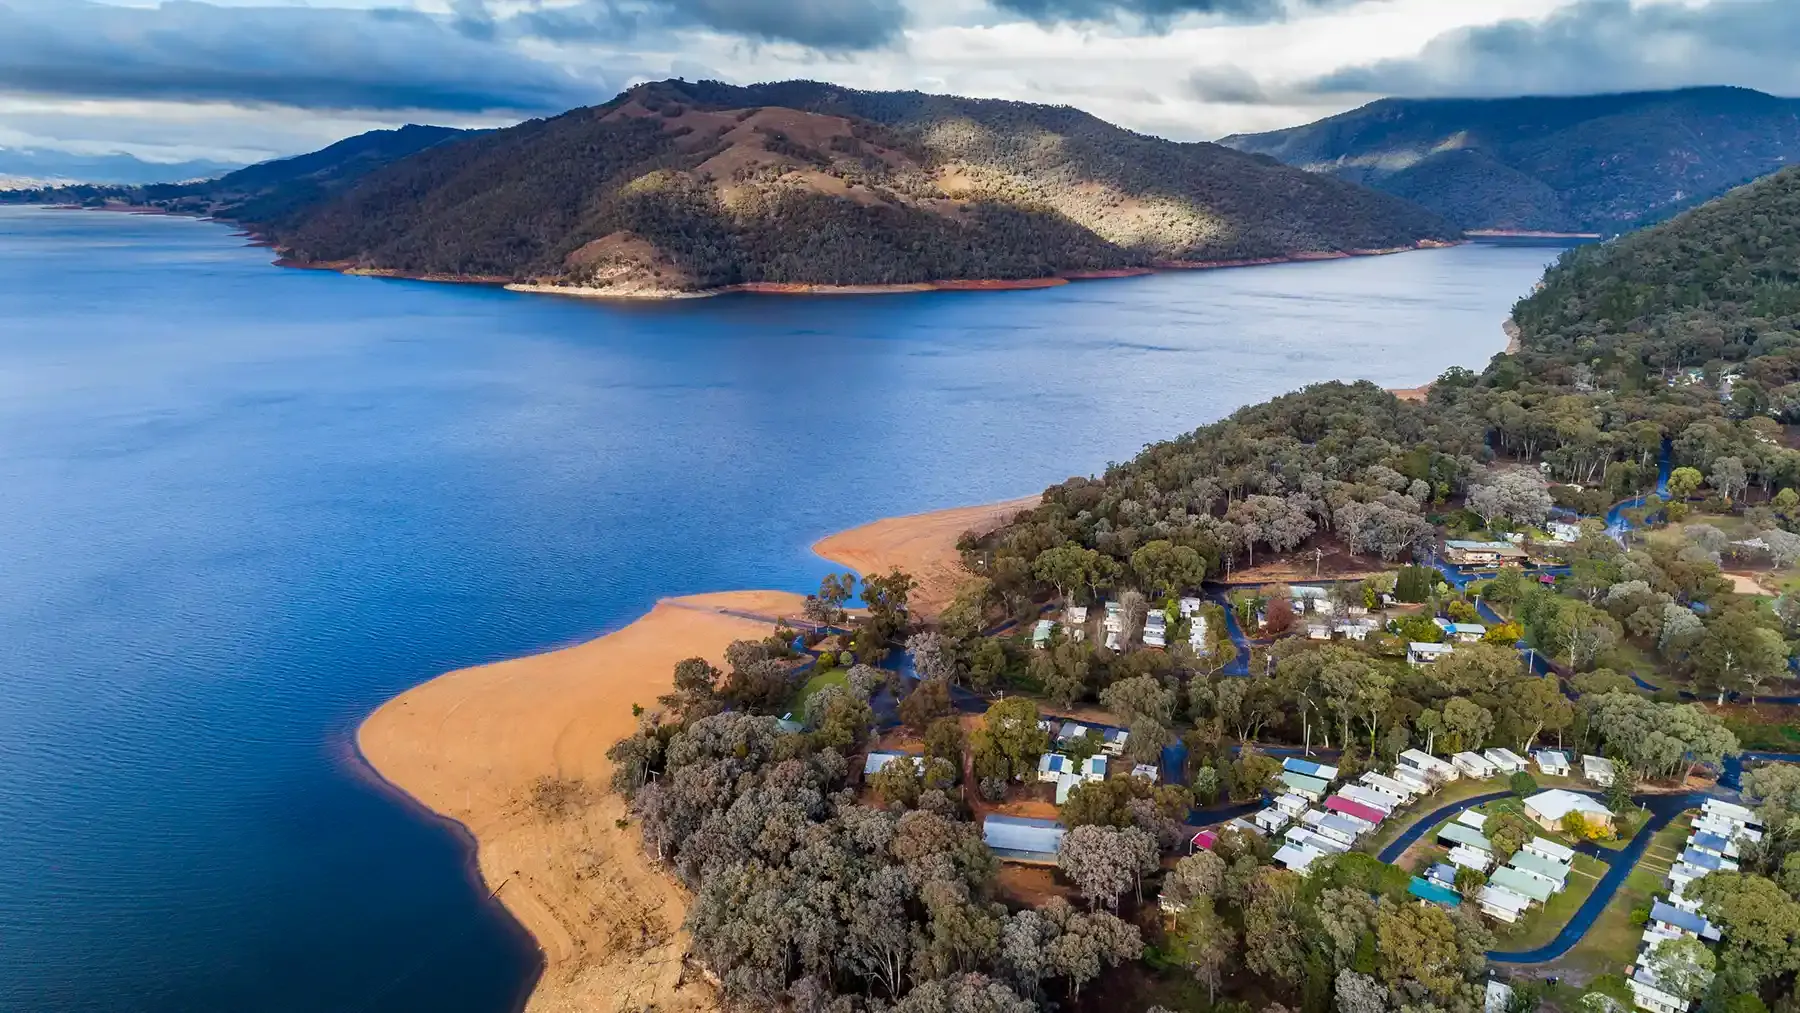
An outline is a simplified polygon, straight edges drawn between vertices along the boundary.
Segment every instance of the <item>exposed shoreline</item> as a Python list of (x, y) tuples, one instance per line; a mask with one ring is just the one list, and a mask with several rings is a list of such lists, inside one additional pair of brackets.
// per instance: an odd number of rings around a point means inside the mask
[[(778, 591), (736, 591), (666, 599), (621, 629), (571, 647), (446, 673), (388, 700), (363, 722), (356, 734), (356, 752), (379, 782), (457, 828), (471, 843), (473, 875), (537, 943), (543, 969), (523, 1008), (534, 1013), (635, 1009), (652, 1002), (665, 1013), (696, 1013), (718, 1009), (712, 987), (685, 969), (686, 938), (679, 930), (688, 903), (684, 890), (645, 856), (620, 799), (603, 793), (611, 765), (604, 752), (634, 728), (633, 703), (649, 708), (669, 689), (674, 662), (697, 654), (719, 664), (730, 641), (768, 635), (771, 618), (800, 615), (802, 595)], [(964, 578), (954, 543), (965, 530), (994, 526), (1039, 501), (1034, 497), (885, 519), (822, 538), (813, 549), (833, 562), (869, 573), (897, 566), (920, 578), (913, 598), (921, 614), (941, 609)], [(568, 816), (547, 816), (536, 803), (535, 786), (546, 777), (578, 788), (588, 804)]]

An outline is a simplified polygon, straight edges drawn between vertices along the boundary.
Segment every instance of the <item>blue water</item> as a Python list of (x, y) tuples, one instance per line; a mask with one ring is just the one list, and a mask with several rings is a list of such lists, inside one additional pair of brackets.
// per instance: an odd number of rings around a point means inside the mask
[(392, 800), (359, 770), (351, 745), (356, 722), (387, 697), (450, 668), (574, 641), (625, 624), (663, 594), (745, 587), (809, 588), (828, 567), (806, 548), (819, 535), (881, 516), (1024, 494), (1304, 382), (1344, 376), (1411, 386), (1454, 364), (1478, 366), (1505, 344), (1497, 324), (1555, 251), (1473, 246), (1390, 257), (1087, 283), (1049, 291), (810, 299), (734, 298), (620, 307), (457, 287), (280, 270), (218, 225), (175, 219), (0, 209), (0, 851), (0, 1010), (503, 1012), (536, 971), (535, 951), (503, 914), (481, 903), (459, 835)]

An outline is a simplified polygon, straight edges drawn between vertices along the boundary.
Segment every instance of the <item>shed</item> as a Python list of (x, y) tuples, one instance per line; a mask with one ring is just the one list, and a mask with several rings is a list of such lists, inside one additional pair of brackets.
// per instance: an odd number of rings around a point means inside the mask
[(1455, 891), (1418, 876), (1413, 876), (1409, 882), (1408, 892), (1413, 896), (1428, 902), (1451, 908), (1459, 906), (1462, 898)]
[(1030, 861), (1055, 861), (1065, 829), (1061, 823), (1052, 820), (991, 814), (985, 818), (983, 825), (983, 840), (999, 857)]
[(1385, 819), (1386, 813), (1374, 807), (1351, 799), (1341, 793), (1327, 798), (1323, 804), (1327, 810), (1348, 815), (1370, 824), (1378, 824)]
[(1466, 809), (1458, 815), (1457, 822), (1473, 828), (1478, 831), (1483, 830), (1487, 821), (1487, 816), (1473, 809)]

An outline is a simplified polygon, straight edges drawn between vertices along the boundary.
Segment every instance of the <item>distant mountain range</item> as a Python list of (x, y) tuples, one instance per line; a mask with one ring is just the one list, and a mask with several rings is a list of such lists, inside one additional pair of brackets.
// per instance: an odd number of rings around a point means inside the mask
[(1387, 99), (1301, 127), (1223, 138), (1221, 144), (1401, 196), (1440, 213), (1465, 229), (1619, 232), (1662, 219), (1800, 159), (1800, 102), (1745, 89), (1721, 87), (1613, 95), (1495, 99)]
[(149, 162), (128, 154), (81, 155), (58, 151), (0, 147), (0, 180), (11, 180), (20, 185), (30, 182), (40, 184), (63, 183), (136, 184), (177, 182), (216, 177), (239, 167), (236, 163), (201, 160), (167, 163)]
[(205, 186), (84, 195), (216, 214), (251, 226), (294, 260), (349, 269), (529, 282), (644, 294), (712, 289), (739, 284), (874, 285), (955, 280), (1014, 280), (1198, 262), (1233, 261), (1404, 247), (1456, 236), (1452, 224), (1408, 201), (1210, 143), (1178, 143), (1130, 132), (1071, 108), (898, 92), (863, 92), (809, 81), (747, 86), (667, 81), (635, 87), (608, 103), (479, 135), (420, 128), (350, 139), (313, 155), (246, 169)]

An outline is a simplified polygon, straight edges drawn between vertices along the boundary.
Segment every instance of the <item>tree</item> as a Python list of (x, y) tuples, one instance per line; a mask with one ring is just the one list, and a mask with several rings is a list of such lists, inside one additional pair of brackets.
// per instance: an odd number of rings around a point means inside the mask
[(947, 680), (940, 678), (932, 678), (917, 684), (911, 693), (899, 703), (898, 712), (902, 721), (916, 732), (922, 732), (935, 721), (951, 713), (950, 688)]
[(1035, 777), (1039, 759), (1048, 746), (1048, 732), (1039, 725), (1039, 713), (1035, 704), (1025, 697), (1009, 697), (990, 706), (983, 718), (983, 725), (971, 738), (971, 748), (978, 754), (988, 749), (1000, 762), (1000, 769), (988, 772), (978, 771), (978, 776), (987, 777), (991, 772), (1005, 779)]
[(1116, 908), (1119, 897), (1136, 883), (1140, 874), (1143, 850), (1147, 846), (1151, 854), (1155, 853), (1155, 843), (1139, 829), (1084, 825), (1067, 830), (1058, 848), (1058, 865), (1091, 904)]
[(959, 722), (953, 717), (945, 716), (932, 721), (926, 729), (923, 739), (926, 756), (943, 759), (960, 767), (965, 747), (965, 736)]
[(1766, 878), (1740, 872), (1721, 871), (1708, 874), (1692, 886), (1702, 905), (1701, 912), (1718, 926), (1723, 936), (1718, 963), (1720, 971), (1738, 976), (1751, 990), (1764, 980), (1800, 969), (1800, 903)]
[(1444, 911), (1435, 905), (1384, 905), (1377, 922), (1379, 969), (1382, 980), (1394, 988), (1412, 982), (1440, 1001), (1449, 1000), (1463, 982), (1462, 963), (1455, 925)]
[(947, 683), (954, 682), (960, 673), (954, 645), (940, 633), (933, 631), (924, 631), (913, 635), (907, 640), (906, 649), (912, 655), (915, 671), (923, 681), (941, 680)]
[(1526, 677), (1509, 686), (1502, 707), (1511, 728), (1524, 735), (1520, 741), (1522, 754), (1529, 755), (1539, 734), (1547, 730), (1559, 733), (1573, 721), (1573, 707), (1554, 679)]
[(1206, 562), (1195, 549), (1186, 545), (1178, 545), (1166, 540), (1155, 540), (1147, 543), (1133, 553), (1131, 557), (1132, 569), (1144, 586), (1158, 595), (1172, 596), (1186, 589), (1199, 587), (1206, 577)]
[(1202, 850), (1181, 859), (1164, 878), (1161, 897), (1165, 905), (1176, 910), (1184, 909), (1199, 899), (1216, 898), (1224, 882), (1226, 867), (1225, 861), (1211, 851)]
[(1334, 991), (1337, 1013), (1387, 1013), (1389, 1006), (1387, 989), (1381, 985), (1370, 975), (1356, 972), (1347, 968), (1338, 972), (1334, 984)]
[(1704, 631), (1690, 656), (1698, 675), (1717, 690), (1717, 702), (1723, 703), (1727, 691), (1742, 686), (1752, 694), (1763, 682), (1785, 668), (1788, 653), (1786, 644), (1779, 633), (1762, 625), (1755, 614), (1745, 608), (1729, 608), (1712, 617), (1704, 626)]
[(686, 659), (676, 664), (673, 675), (674, 692), (659, 698), (659, 703), (685, 716), (715, 702), (721, 671), (703, 658), (696, 657)]
[(1236, 934), (1228, 922), (1217, 913), (1211, 897), (1197, 897), (1179, 915), (1176, 927), (1169, 937), (1170, 954), (1184, 966), (1208, 989), (1208, 1004), (1213, 1003), (1224, 971), (1234, 953)]
[(1487, 878), (1480, 870), (1460, 865), (1456, 871), (1454, 881), (1456, 890), (1465, 897), (1473, 897), (1486, 884)]
[(883, 640), (896, 636), (906, 628), (910, 621), (908, 602), (911, 591), (917, 587), (917, 580), (895, 567), (886, 575), (863, 575), (862, 598), (868, 610), (868, 626)]
[(1101, 705), (1118, 716), (1128, 725), (1135, 725), (1143, 720), (1166, 728), (1174, 723), (1176, 696), (1174, 690), (1167, 688), (1155, 676), (1143, 675), (1120, 680), (1103, 690), (1100, 696)]
[(1040, 552), (1032, 564), (1032, 573), (1039, 580), (1056, 588), (1059, 595), (1065, 602), (1072, 602), (1076, 592), (1093, 586), (1101, 577), (1100, 553), (1096, 550), (1084, 548), (1074, 543), (1066, 543)]
[(844, 622), (845, 614), (842, 605), (854, 596), (855, 576), (851, 573), (828, 573), (821, 580), (820, 588), (817, 594), (808, 596), (803, 606), (803, 614), (809, 621), (826, 626), (838, 626)]
[(1522, 770), (1511, 773), (1508, 780), (1509, 789), (1521, 799), (1536, 792), (1538, 788), (1536, 781), (1528, 772)]
[(948, 978), (922, 981), (892, 1008), (893, 1013), (1036, 1013), (1037, 1005), (1012, 992), (1007, 986), (977, 973), (967, 973)]
[(1655, 965), (1658, 982), (1663, 989), (1688, 1003), (1693, 1003), (1701, 997), (1712, 980), (1717, 962), (1713, 951), (1696, 939), (1683, 937), (1663, 940), (1652, 949), (1651, 958)]
[(1685, 500), (1691, 498), (1703, 483), (1703, 477), (1700, 471), (1694, 468), (1685, 466), (1673, 469), (1666, 484), (1669, 495), (1673, 500)]
[(1289, 984), (1298, 983), (1303, 973), (1306, 947), (1298, 917), (1300, 877), (1291, 871), (1269, 867), (1256, 870), (1249, 884), (1249, 901), (1243, 910), (1245, 963), (1251, 970)]
[(1510, 470), (1495, 476), (1488, 484), (1471, 486), (1466, 501), (1468, 508), (1491, 527), (1496, 520), (1506, 519), (1519, 524), (1541, 524), (1554, 504), (1542, 480), (1535, 475), (1523, 470)]
[(1707, 482), (1728, 501), (1733, 500), (1747, 489), (1748, 479), (1743, 461), (1735, 457), (1721, 457), (1714, 461)]

